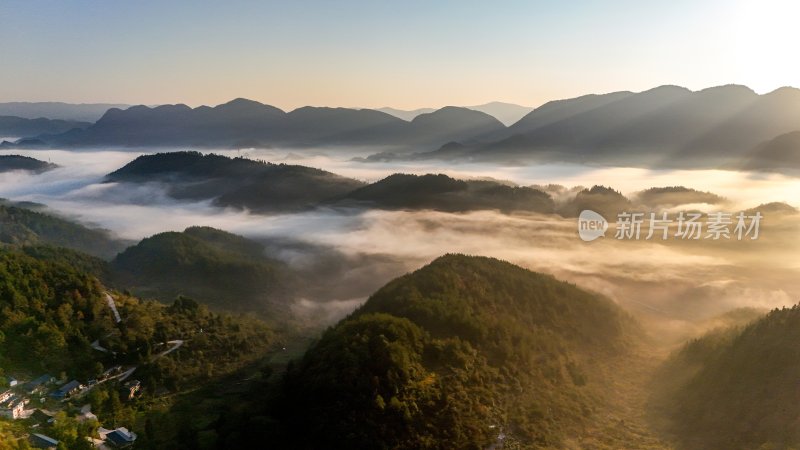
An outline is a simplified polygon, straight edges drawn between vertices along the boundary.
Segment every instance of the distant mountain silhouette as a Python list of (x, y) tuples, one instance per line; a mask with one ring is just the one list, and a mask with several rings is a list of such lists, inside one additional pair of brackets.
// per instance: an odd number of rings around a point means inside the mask
[(287, 113), (275, 107), (244, 99), (237, 99), (219, 106), (191, 108), (185, 105), (165, 105), (156, 107), (136, 106), (124, 110), (112, 108), (92, 126), (85, 130), (68, 132), (60, 135), (38, 137), (51, 145), (66, 146), (164, 146), (229, 147), (282, 145), (291, 146), (349, 145), (420, 145), (434, 148), (451, 140), (468, 142), (504, 131), (505, 126), (490, 115), (463, 108), (450, 107), (415, 117), (410, 123), (377, 110), (315, 107), (303, 107)]
[[(547, 103), (531, 112), (509, 128), (492, 143), (461, 143), (461, 148), (449, 143), (436, 151), (416, 154), (411, 158), (462, 159), (481, 161), (516, 161), (528, 159), (600, 163), (661, 167), (726, 167), (739, 164), (752, 153), (756, 160), (761, 153), (752, 151), (757, 146), (780, 135), (800, 130), (800, 89), (784, 88), (760, 96), (745, 86), (727, 85), (694, 92), (675, 86), (663, 86), (639, 93), (621, 92), (603, 95), (593, 95)], [(774, 144), (787, 145), (789, 137)], [(750, 167), (758, 167), (758, 161), (750, 163)]]
[(411, 110), (405, 110), (388, 107), (376, 108), (377, 111), (383, 112), (407, 121), (411, 121), (412, 120), (419, 115), (429, 113), (436, 111), (436, 108), (422, 108)]
[(756, 147), (745, 163), (745, 168), (749, 169), (764, 170), (773, 170), (780, 171), (785, 170), (800, 171), (800, 131), (794, 131), (776, 137)]
[(126, 108), (130, 105), (120, 104), (108, 104), (104, 103), (90, 104), (74, 104), (59, 102), (9, 102), (5, 103), (0, 103), (0, 115), (13, 116), (30, 119), (42, 118), (84, 122), (95, 122), (108, 110), (112, 108)]
[(92, 123), (74, 121), (54, 120), (42, 118), (32, 119), (23, 118), (12, 116), (0, 116), (0, 136), (20, 137), (44, 134), (54, 134), (63, 133), (73, 129), (88, 128)]
[[(533, 110), (533, 108), (510, 103), (500, 102), (491, 102), (486, 104), (471, 106), (465, 106), (464, 108), (485, 113), (497, 119), (502, 123), (507, 126), (514, 124), (524, 116)], [(404, 110), (388, 107), (376, 109), (407, 121), (410, 121), (419, 115), (434, 112), (436, 108), (423, 108), (412, 110)]]

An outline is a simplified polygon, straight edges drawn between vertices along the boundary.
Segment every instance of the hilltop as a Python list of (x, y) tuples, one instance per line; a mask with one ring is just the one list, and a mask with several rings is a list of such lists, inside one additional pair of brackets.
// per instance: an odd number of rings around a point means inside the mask
[(165, 185), (170, 196), (180, 199), (192, 200), (213, 199), (218, 206), (229, 206), (261, 212), (288, 211), (306, 209), (319, 203), (347, 193), (363, 185), (361, 182), (321, 170), (297, 165), (275, 164), (240, 158), (230, 158), (214, 154), (204, 154), (197, 152), (171, 152), (141, 156), (107, 176), (107, 181), (136, 183), (155, 182)]
[(361, 308), (326, 332), (304, 357), (289, 368), (278, 400), (271, 406), (261, 404), (244, 419), (251, 423), (274, 423), (275, 428), (262, 429), (242, 423), (228, 442), (239, 445), (284, 437), (296, 448), (484, 448), (504, 440), (534, 447), (558, 447), (589, 424), (600, 406), (605, 375), (597, 360), (611, 361), (624, 356), (639, 327), (610, 301), (558, 280), (490, 258), (447, 255), (412, 273), (394, 280), (371, 296)]
[(430, 209), (442, 211), (453, 212), (487, 209), (495, 209), (508, 212), (513, 211), (528, 211), (544, 213), (551, 213), (555, 207), (549, 195), (535, 188), (511, 186), (497, 182), (482, 180), (458, 180), (442, 174), (413, 175), (409, 174), (394, 174), (386, 178), (348, 193), (339, 200), (340, 203), (358, 204), (369, 207), (388, 209)]
[(19, 170), (40, 173), (55, 169), (60, 166), (55, 164), (20, 155), (0, 155), (0, 172), (5, 172)]
[(292, 284), (291, 273), (284, 263), (268, 257), (262, 244), (239, 236), (209, 227), (191, 227), (182, 232), (165, 232), (147, 238), (121, 252), (111, 263), (118, 284), (126, 287), (140, 296), (157, 298), (164, 302), (170, 302), (179, 295), (184, 295), (200, 301), (215, 310), (242, 312), (254, 312), (265, 318), (286, 317), (288, 307), (275, 300), (283, 297), (288, 286)]

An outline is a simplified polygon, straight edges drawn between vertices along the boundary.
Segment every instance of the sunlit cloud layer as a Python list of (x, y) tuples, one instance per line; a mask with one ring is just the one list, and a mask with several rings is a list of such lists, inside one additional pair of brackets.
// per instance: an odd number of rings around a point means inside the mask
[[(387, 258), (369, 274), (372, 283), (321, 303), (312, 298), (297, 298), (294, 309), (318, 316), (337, 317), (355, 307), (379, 284), (420, 266), (445, 253), (462, 253), (497, 257), (565, 279), (608, 296), (638, 314), (659, 318), (659, 324), (677, 335), (693, 330), (690, 322), (708, 319), (731, 308), (751, 306), (768, 308), (791, 304), (800, 299), (800, 268), (795, 257), (800, 250), (798, 218), (772, 218), (758, 242), (630, 242), (614, 240), (612, 232), (605, 238), (588, 244), (577, 238), (575, 220), (552, 215), (522, 214), (507, 215), (487, 210), (460, 214), (425, 211), (362, 211), (322, 208), (300, 213), (265, 216), (212, 206), (209, 202), (183, 202), (167, 197), (161, 185), (104, 183), (103, 176), (139, 156), (134, 152), (91, 152), (33, 151), (29, 155), (56, 163), (63, 167), (40, 175), (17, 172), (0, 174), (0, 197), (42, 203), (63, 215), (111, 230), (122, 238), (137, 240), (159, 232), (181, 230), (194, 225), (211, 226), (265, 241), (291, 240), (330, 248), (356, 258)], [(720, 194), (729, 200), (726, 208), (752, 207), (764, 202), (788, 200), (800, 185), (796, 179), (775, 175), (761, 175), (724, 171), (657, 171), (623, 168), (583, 167), (575, 165), (516, 167), (484, 165), (441, 165), (369, 164), (353, 161), (350, 156), (298, 156), (276, 151), (250, 151), (250, 157), (308, 165), (372, 182), (396, 171), (418, 173), (441, 172), (458, 177), (491, 177), (524, 185), (556, 183), (568, 186), (606, 184), (629, 194), (654, 186), (683, 185)], [(301, 265), (303, 256), (285, 252), (275, 255)], [(367, 263), (353, 268), (353, 279), (363, 275)]]

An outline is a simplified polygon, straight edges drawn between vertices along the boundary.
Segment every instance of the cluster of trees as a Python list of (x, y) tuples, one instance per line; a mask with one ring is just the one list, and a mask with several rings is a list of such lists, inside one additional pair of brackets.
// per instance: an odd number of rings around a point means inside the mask
[(285, 319), (286, 307), (275, 300), (287, 291), (292, 278), (291, 272), (283, 262), (267, 257), (263, 244), (216, 229), (205, 227), (191, 227), (182, 232), (171, 232), (161, 233), (145, 239), (121, 253), (111, 262), (116, 284), (128, 288), (139, 295), (165, 300), (174, 298), (179, 295), (187, 295), (215, 309), (240, 312), (247, 311), (260, 311), (264, 317), (282, 315)]
[(670, 419), (668, 430), (684, 449), (735, 450), (753, 449), (770, 450), (800, 448), (800, 429), (797, 425), (800, 417), (800, 392), (797, 387), (800, 380), (800, 305), (773, 311), (748, 325), (713, 331), (701, 338), (689, 342), (666, 363), (659, 377), (662, 381), (656, 398), (663, 414)]
[[(117, 293), (116, 305), (125, 319), (117, 325), (104, 297), (105, 287), (92, 275), (64, 263), (41, 260), (10, 250), (1, 250), (0, 255), (0, 365), (39, 371), (62, 372), (89, 377), (98, 375), (98, 370), (116, 363), (147, 363), (166, 340), (191, 338), (194, 343), (177, 354), (187, 359), (169, 378), (174, 379), (178, 373), (190, 374), (183, 378), (216, 371), (207, 369), (216, 365), (221, 368), (271, 341), (271, 332), (255, 320), (217, 314), (189, 299), (178, 299), (171, 307)], [(92, 349), (91, 343), (96, 340), (119, 357)]]
[(407, 174), (395, 174), (345, 195), (340, 201), (352, 201), (367, 202), (371, 205), (389, 209), (431, 209), (452, 212), (487, 209), (495, 209), (503, 211), (530, 211), (544, 213), (552, 213), (554, 209), (554, 202), (547, 193), (528, 187), (516, 187), (492, 181), (480, 180), (457, 180), (442, 174), (428, 174), (419, 176)]
[(298, 165), (274, 164), (242, 158), (233, 158), (212, 154), (202, 154), (198, 152), (173, 152), (140, 156), (129, 164), (108, 175), (108, 180), (124, 182), (160, 181), (169, 184), (168, 194), (176, 198), (191, 199), (213, 199), (217, 205), (234, 207), (263, 212), (295, 210), (311, 207), (321, 202), (347, 193), (362, 186), (361, 182), (318, 169)]
[(59, 217), (39, 211), (5, 202), (0, 204), (0, 243), (18, 246), (47, 244), (71, 249), (102, 258), (110, 258), (126, 247), (126, 243), (113, 238), (107, 230), (92, 229)]
[(260, 442), (281, 442), (293, 448), (449, 448), (482, 449), (496, 442), (501, 431), (530, 447), (558, 448), (569, 434), (580, 432), (600, 403), (603, 376), (594, 371), (597, 359), (619, 357), (628, 351), (631, 337), (639, 332), (634, 322), (609, 301), (551, 278), (494, 259), (448, 255), (409, 275), (397, 279), (375, 293), (365, 305), (327, 332), (297, 363), (291, 365), (280, 383), (260, 394), (261, 403), (218, 425), (217, 431), (225, 445), (245, 447)]
[[(24, 249), (0, 248), (0, 366), (8, 373), (25, 373), (34, 375), (46, 372), (83, 381), (94, 378), (112, 366), (138, 366), (134, 377), (141, 381), (145, 399), (161, 392), (182, 392), (190, 390), (254, 363), (264, 356), (275, 343), (275, 334), (262, 321), (212, 312), (206, 307), (189, 298), (179, 297), (170, 305), (140, 299), (121, 293), (112, 293), (122, 321), (117, 323), (105, 299), (107, 289), (96, 277), (69, 262), (80, 254), (60, 253), (62, 257), (47, 258), (58, 251), (48, 248), (28, 248)], [(93, 388), (89, 400), (95, 412), (108, 426), (122, 425), (134, 428), (141, 426), (138, 413), (151, 409), (147, 402), (123, 402), (115, 383), (107, 383)], [(84, 438), (93, 432), (83, 424), (77, 425), (66, 415), (46, 431), (64, 442), (67, 449), (80, 448)], [(184, 343), (168, 355), (161, 354), (177, 343), (177, 339)], [(108, 351), (104, 352), (91, 347), (95, 340)], [(20, 437), (12, 429), (11, 436)], [(9, 437), (9, 445), (16, 441)]]
[(30, 157), (19, 155), (0, 155), (0, 172), (5, 172), (9, 171), (22, 170), (39, 173), (54, 169), (58, 167), (57, 165), (39, 160)]

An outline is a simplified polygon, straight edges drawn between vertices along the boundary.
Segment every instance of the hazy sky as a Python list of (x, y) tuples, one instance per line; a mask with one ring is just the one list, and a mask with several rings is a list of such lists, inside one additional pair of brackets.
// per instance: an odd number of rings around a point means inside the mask
[(794, 22), (800, 15), (800, 7), (790, 0), (731, 1), (704, 0), (642, 1), (373, 1), (199, 1), (3, 0), (0, 4), (0, 101), (38, 101), (217, 104), (240, 96), (287, 108), (309, 105), (417, 108), (475, 104), (498, 100), (536, 106), (548, 100), (618, 90), (641, 91), (662, 84), (678, 84), (694, 89), (729, 83), (747, 84), (761, 94), (785, 85), (800, 86), (800, 64), (796, 50), (800, 29)]

